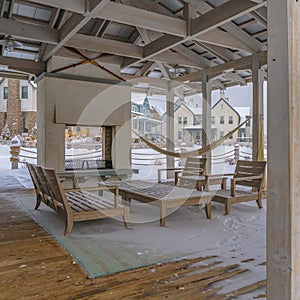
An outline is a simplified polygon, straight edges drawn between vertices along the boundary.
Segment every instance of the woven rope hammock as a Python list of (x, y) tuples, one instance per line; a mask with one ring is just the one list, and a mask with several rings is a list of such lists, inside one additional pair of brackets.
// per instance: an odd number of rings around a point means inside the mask
[(141, 140), (143, 142), (151, 148), (156, 151), (162, 154), (173, 157), (178, 158), (182, 158), (194, 156), (200, 156), (205, 154), (211, 151), (215, 148), (221, 144), (235, 132), (245, 124), (252, 118), (250, 117), (240, 124), (235, 128), (224, 136), (218, 140), (200, 149), (184, 152), (175, 152), (168, 150), (163, 149), (154, 144), (150, 142), (146, 139), (140, 136), (139, 135), (138, 133), (133, 130), (133, 131)]

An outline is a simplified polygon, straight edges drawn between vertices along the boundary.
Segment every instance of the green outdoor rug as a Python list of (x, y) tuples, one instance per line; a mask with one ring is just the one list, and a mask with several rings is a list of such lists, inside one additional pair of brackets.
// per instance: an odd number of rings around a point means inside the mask
[[(151, 206), (134, 202), (131, 208), (131, 229), (125, 228), (122, 220), (110, 219), (104, 219), (74, 223), (74, 227), (69, 237), (63, 236), (65, 224), (64, 216), (58, 214), (42, 203), (38, 210), (34, 210), (35, 202), (35, 194), (22, 194), (20, 206), (28, 212), (34, 220), (48, 232), (82, 267), (91, 278), (102, 276), (122, 271), (172, 260), (192, 254), (198, 251), (199, 247), (191, 243), (187, 244), (187, 241), (196, 241), (201, 235), (205, 232), (204, 225), (209, 222), (206, 218), (204, 211), (197, 207), (181, 208), (167, 217), (167, 227), (160, 227), (157, 218), (159, 215), (159, 209)], [(186, 234), (186, 229), (189, 233), (188, 237)], [(146, 212), (146, 216), (142, 211)], [(198, 230), (202, 227), (201, 231)]]

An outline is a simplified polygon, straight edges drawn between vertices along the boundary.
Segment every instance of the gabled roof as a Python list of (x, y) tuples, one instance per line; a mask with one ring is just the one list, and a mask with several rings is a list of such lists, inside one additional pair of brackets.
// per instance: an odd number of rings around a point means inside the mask
[(151, 106), (151, 110), (152, 108), (156, 113), (157, 111), (157, 113), (161, 118), (164, 114), (164, 113), (161, 108), (160, 108), (156, 106)]
[(223, 98), (219, 99), (215, 104), (215, 105), (212, 106), (212, 110), (217, 106), (222, 103), (223, 103), (229, 107), (232, 111), (238, 115), (239, 121), (238, 123), (242, 122), (241, 121), (241, 117), (237, 110), (229, 104), (230, 103)]

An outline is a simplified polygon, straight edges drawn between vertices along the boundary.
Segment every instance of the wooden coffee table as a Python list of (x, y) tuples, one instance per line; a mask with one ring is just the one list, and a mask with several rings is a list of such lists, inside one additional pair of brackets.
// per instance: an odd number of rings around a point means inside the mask
[(119, 186), (119, 193), (122, 197), (123, 203), (130, 206), (130, 199), (156, 206), (160, 208), (160, 225), (165, 227), (167, 209), (184, 206), (189, 206), (203, 204), (205, 205), (206, 215), (208, 219), (211, 219), (211, 200), (213, 196), (213, 193), (194, 190), (175, 186), (171, 186), (159, 183), (143, 181), (141, 180), (131, 180), (127, 181), (112, 181), (100, 182), (99, 185), (112, 186)]

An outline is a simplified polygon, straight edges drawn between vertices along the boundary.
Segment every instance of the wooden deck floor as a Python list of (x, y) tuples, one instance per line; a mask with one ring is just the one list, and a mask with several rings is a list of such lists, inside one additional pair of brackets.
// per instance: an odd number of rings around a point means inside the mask
[[(239, 295), (244, 295), (252, 291), (257, 291), (255, 298), (265, 298), (265, 294), (258, 291), (267, 284), (264, 280), (227, 294), (220, 294), (220, 286), (226, 285), (226, 279), (237, 278), (241, 274), (248, 271), (239, 265), (231, 265), (225, 266), (216, 260), (211, 260), (207, 257), (190, 260), (184, 260), (141, 268), (95, 279), (89, 279), (77, 263), (37, 224), (14, 204), (3, 200), (0, 193), (0, 299), (103, 299), (184, 299), (211, 300), (232, 299)], [(213, 283), (222, 283), (216, 287)]]

